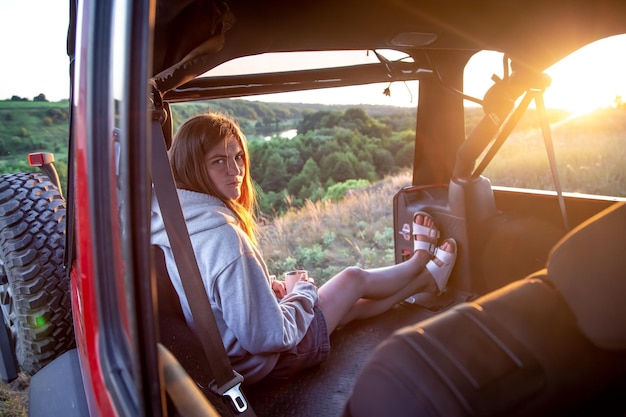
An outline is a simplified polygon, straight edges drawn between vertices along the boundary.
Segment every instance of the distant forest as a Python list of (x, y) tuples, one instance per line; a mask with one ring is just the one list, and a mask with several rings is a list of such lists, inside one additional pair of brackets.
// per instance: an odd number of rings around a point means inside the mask
[[(300, 207), (308, 200), (341, 199), (348, 190), (365, 186), (412, 164), (415, 110), (388, 106), (334, 106), (310, 104), (272, 103), (226, 99), (220, 100), (173, 105), (174, 130), (193, 115), (209, 111), (226, 113), (237, 120), (250, 142), (252, 179), (256, 182), (260, 198), (259, 203), (262, 215), (270, 217), (281, 214), (291, 207)], [(47, 151), (55, 154), (57, 168), (64, 184), (67, 173), (68, 102), (51, 103), (44, 101), (7, 101), (0, 102), (0, 173), (34, 171), (27, 163), (26, 157), (29, 152)]]

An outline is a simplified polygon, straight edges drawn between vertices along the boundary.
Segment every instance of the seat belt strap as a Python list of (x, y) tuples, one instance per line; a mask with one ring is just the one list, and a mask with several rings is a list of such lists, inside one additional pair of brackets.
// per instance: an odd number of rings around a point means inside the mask
[(549, 122), (546, 110), (542, 92), (536, 92), (535, 97), (535, 102), (540, 124), (542, 131), (546, 150), (558, 200), (560, 207), (565, 233), (570, 232), (570, 227), (566, 207), (559, 176)]

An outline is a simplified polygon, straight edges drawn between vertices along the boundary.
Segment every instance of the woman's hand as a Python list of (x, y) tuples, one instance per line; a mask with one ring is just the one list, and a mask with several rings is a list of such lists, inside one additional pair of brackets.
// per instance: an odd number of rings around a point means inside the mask
[(286, 289), (284, 281), (277, 280), (275, 276), (274, 275), (271, 283), (271, 287), (275, 294), (278, 299), (280, 299), (284, 298), (287, 292)]

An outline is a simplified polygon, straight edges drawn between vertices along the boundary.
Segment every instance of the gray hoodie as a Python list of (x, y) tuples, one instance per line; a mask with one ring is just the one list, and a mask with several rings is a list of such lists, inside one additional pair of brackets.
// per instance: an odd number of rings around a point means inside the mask
[[(233, 367), (244, 376), (247, 383), (253, 383), (266, 376), (274, 367), (281, 352), (291, 349), (302, 340), (314, 316), (313, 309), (318, 300), (317, 289), (309, 282), (298, 282), (291, 293), (278, 302), (272, 290), (267, 268), (259, 252), (239, 226), (236, 217), (220, 200), (210, 195), (184, 190), (177, 190), (204, 285), (227, 351)], [(151, 221), (152, 243), (163, 248), (170, 277), (179, 297), (187, 322), (194, 328), (190, 310), (164, 227), (163, 220), (156, 200), (153, 196)]]

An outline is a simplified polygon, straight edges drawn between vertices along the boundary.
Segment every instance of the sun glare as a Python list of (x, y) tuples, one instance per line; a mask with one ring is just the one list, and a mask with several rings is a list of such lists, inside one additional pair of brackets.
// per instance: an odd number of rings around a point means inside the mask
[(545, 94), (546, 105), (555, 108), (562, 108), (579, 113), (586, 113), (596, 109), (614, 105), (617, 97), (626, 98), (626, 35), (620, 35), (595, 42), (582, 48), (548, 69), (546, 73), (552, 77), (552, 84)]
[[(617, 99), (626, 100), (626, 34), (607, 38), (590, 44), (571, 54), (545, 71), (552, 78), (552, 82), (544, 94), (546, 107), (566, 110), (577, 114), (590, 112), (596, 109), (609, 107), (615, 105)], [(481, 99), (487, 89), (494, 83), (490, 80), (492, 74), (502, 75), (502, 54), (493, 52), (481, 52), (471, 59), (466, 68), (465, 85), (465, 93)]]
[[(551, 77), (552, 82), (545, 92), (544, 100), (547, 108), (562, 109), (576, 114), (587, 113), (596, 109), (613, 106), (619, 98), (626, 100), (626, 35), (618, 35), (594, 42), (571, 54), (545, 71)], [(339, 104), (378, 104), (413, 107), (417, 99), (417, 82), (408, 82), (347, 87), (257, 96), (249, 99), (267, 101)], [(327, 51), (328, 56), (318, 53), (269, 54), (243, 58), (229, 62), (210, 71), (207, 75), (259, 72), (275, 70), (299, 69), (308, 68), (312, 65), (318, 67), (377, 62), (375, 54), (362, 51), (354, 51), (350, 54), (345, 52), (339, 54)], [(465, 69), (464, 84), (464, 93), (481, 100), (487, 90), (493, 85), (492, 74), (503, 76), (502, 53), (490, 51), (482, 51), (471, 58)], [(469, 101), (465, 105), (473, 105)]]

